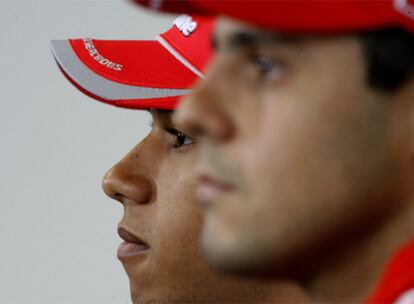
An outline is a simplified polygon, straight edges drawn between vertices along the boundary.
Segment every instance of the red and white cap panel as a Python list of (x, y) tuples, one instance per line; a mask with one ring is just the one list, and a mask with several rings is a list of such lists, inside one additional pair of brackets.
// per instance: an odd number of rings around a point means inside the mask
[(394, 304), (414, 304), (414, 288), (403, 293), (402, 295), (398, 297)]
[(371, 294), (364, 303), (383, 303), (406, 304), (414, 304), (414, 239), (412, 239), (395, 253), (390, 260), (383, 273), (372, 295)]
[(196, 80), (203, 77), (203, 70), (213, 53), (210, 44), (210, 39), (214, 20), (210, 18), (193, 18), (185, 14), (176, 19), (172, 28), (168, 31), (160, 35), (156, 41), (145, 41), (97, 40), (89, 38), (52, 41), (52, 50), (55, 58), (64, 75), (78, 88), (86, 94), (98, 100), (117, 106), (141, 109), (145, 108), (174, 109), (180, 97), (189, 93)]

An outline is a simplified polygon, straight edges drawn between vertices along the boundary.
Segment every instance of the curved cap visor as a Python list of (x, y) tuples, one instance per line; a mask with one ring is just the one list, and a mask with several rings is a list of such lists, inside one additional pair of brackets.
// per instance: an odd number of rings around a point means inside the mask
[(173, 56), (158, 41), (118, 41), (83, 39), (74, 40), (52, 40), (52, 47), (53, 54), (60, 68), (66, 77), (79, 89), (84, 93), (93, 98), (117, 106), (138, 109), (156, 108), (161, 109), (175, 109), (177, 102), (180, 97), (189, 93), (198, 76), (186, 67)]
[(134, 0), (138, 3), (156, 10), (185, 13), (203, 13), (208, 15), (223, 14), (266, 28), (283, 32), (306, 33), (331, 33), (373, 29), (388, 26), (400, 26), (414, 33), (414, 0), (375, 0), (371, 1), (351, 0), (342, 1), (320, 0), (281, 0), (277, 1), (259, 0), (236, 0), (232, 1), (204, 0)]

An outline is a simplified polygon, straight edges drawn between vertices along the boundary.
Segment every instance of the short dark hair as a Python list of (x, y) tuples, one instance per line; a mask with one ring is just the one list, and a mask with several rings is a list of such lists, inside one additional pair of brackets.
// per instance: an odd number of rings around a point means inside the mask
[(405, 83), (410, 77), (414, 76), (414, 35), (400, 28), (395, 27), (391, 27), (378, 30), (363, 32), (357, 35), (357, 39), (361, 42), (363, 51), (367, 65), (367, 80), (369, 85), (374, 88), (386, 92), (391, 92), (395, 90)]

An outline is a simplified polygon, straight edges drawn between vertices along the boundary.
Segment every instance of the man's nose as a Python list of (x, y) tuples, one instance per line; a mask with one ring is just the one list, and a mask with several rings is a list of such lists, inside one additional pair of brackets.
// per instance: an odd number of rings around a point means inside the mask
[(121, 161), (106, 173), (102, 182), (102, 186), (105, 193), (111, 198), (119, 201), (124, 204), (129, 201), (138, 204), (144, 204), (150, 202), (153, 196), (153, 184), (148, 176), (137, 172), (133, 172), (133, 166), (124, 161)]
[(197, 139), (206, 139), (210, 141), (217, 142), (225, 141), (233, 135), (234, 131), (234, 127), (232, 121), (231, 116), (220, 92), (214, 85), (207, 80), (198, 84), (191, 94), (182, 100), (178, 109), (174, 114), (173, 120), (178, 129)]

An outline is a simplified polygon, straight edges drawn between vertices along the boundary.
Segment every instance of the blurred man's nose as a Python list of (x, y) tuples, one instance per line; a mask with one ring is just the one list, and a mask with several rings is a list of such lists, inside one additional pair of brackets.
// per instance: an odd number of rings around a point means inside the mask
[(215, 85), (214, 81), (204, 80), (194, 89), (190, 95), (182, 100), (178, 109), (173, 117), (174, 124), (182, 131), (197, 139), (206, 140), (214, 142), (221, 142), (231, 137), (234, 131), (231, 116), (219, 91)]
[(144, 174), (139, 172), (134, 172), (136, 167), (128, 163), (128, 160), (122, 160), (120, 162), (107, 172), (103, 179), (102, 186), (104, 191), (109, 197), (118, 201), (124, 204), (128, 201), (138, 204), (144, 204), (150, 202), (153, 196), (153, 184), (150, 178)]

